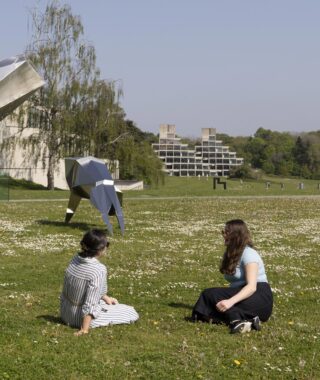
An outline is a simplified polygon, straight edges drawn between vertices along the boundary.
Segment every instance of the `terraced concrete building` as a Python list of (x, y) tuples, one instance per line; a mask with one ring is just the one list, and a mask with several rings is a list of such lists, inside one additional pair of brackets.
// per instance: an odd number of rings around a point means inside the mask
[(181, 143), (181, 138), (176, 136), (176, 125), (164, 124), (160, 126), (159, 143), (152, 144), (153, 148), (164, 164), (164, 171), (170, 175), (181, 176), (228, 176), (232, 167), (243, 165), (243, 158), (236, 158), (236, 152), (230, 152), (228, 146), (223, 145), (222, 141), (216, 139), (216, 128), (202, 128), (202, 134), (201, 145), (196, 145), (194, 149), (185, 144)]

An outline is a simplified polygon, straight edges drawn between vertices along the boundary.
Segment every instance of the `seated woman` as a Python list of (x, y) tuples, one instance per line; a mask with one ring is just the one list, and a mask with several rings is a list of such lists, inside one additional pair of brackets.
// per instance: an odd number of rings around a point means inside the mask
[(260, 330), (260, 321), (267, 321), (272, 313), (273, 301), (272, 292), (267, 279), (263, 262), (260, 256), (253, 246), (248, 229), (244, 221), (237, 219), (226, 222), (225, 228), (222, 232), (226, 248), (220, 267), (220, 272), (223, 273), (225, 278), (230, 284), (230, 288), (209, 288), (203, 291), (193, 309), (192, 318), (194, 321), (199, 320), (214, 323), (225, 323), (230, 327), (231, 333), (242, 333), (251, 331), (251, 329)]
[(112, 324), (123, 324), (135, 322), (140, 317), (133, 307), (118, 303), (117, 299), (107, 296), (107, 284), (106, 280), (107, 272), (107, 268), (103, 264), (99, 262), (99, 258), (103, 256), (109, 244), (103, 231), (94, 229), (85, 234), (81, 242), (81, 252), (73, 257), (65, 272), (63, 290), (60, 299), (60, 305), (61, 317), (64, 323), (73, 327), (77, 327), (81, 329), (74, 335), (88, 334), (90, 328), (105, 326)]

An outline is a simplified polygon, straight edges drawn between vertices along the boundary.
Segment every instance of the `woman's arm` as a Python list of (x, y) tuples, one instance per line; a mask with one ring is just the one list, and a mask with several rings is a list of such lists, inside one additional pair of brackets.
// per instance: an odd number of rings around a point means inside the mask
[(236, 294), (232, 297), (226, 300), (223, 300), (217, 303), (216, 306), (217, 310), (221, 312), (225, 312), (234, 305), (239, 302), (251, 296), (256, 290), (257, 285), (258, 269), (258, 264), (253, 262), (254, 263), (248, 263), (245, 267), (245, 272), (246, 280), (247, 284)]
[(90, 328), (90, 324), (93, 318), (97, 318), (101, 311), (101, 306), (99, 302), (101, 298), (101, 290), (105, 282), (105, 272), (101, 271), (98, 275), (94, 277), (89, 281), (87, 285), (85, 298), (84, 302), (82, 306), (82, 316), (83, 314), (81, 328), (75, 335), (79, 336), (88, 333)]
[(83, 317), (81, 329), (78, 332), (74, 333), (74, 335), (79, 336), (84, 334), (88, 334), (90, 326), (91, 321), (92, 319), (92, 315), (88, 314)]

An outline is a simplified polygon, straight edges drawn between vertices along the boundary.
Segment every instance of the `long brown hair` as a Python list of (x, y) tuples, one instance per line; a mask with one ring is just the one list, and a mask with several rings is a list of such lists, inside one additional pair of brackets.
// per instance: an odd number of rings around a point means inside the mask
[(244, 250), (247, 245), (253, 248), (253, 244), (251, 240), (250, 233), (245, 222), (240, 219), (234, 219), (226, 222), (225, 229), (223, 233), (225, 238), (226, 245), (226, 249), (221, 262), (220, 268), (220, 272), (225, 274), (232, 275), (235, 273), (237, 264), (239, 263), (241, 257)]

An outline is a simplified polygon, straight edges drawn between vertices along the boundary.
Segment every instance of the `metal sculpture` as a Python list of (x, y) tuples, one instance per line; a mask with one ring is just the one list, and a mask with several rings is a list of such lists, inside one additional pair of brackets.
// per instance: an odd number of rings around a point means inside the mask
[(225, 191), (227, 189), (227, 185), (226, 181), (222, 181), (220, 177), (213, 177), (213, 189), (216, 190), (217, 185), (222, 185)]
[(106, 165), (103, 161), (91, 156), (80, 158), (73, 157), (65, 159), (65, 170), (67, 182), (71, 191), (69, 202), (64, 222), (68, 223), (74, 214), (82, 198), (90, 199), (91, 203), (101, 212), (103, 219), (107, 226), (110, 233), (113, 231), (112, 226), (107, 215), (116, 215), (122, 234), (124, 233), (124, 219), (121, 206), (122, 197), (122, 193), (114, 187), (114, 182), (108, 170)]
[(4, 119), (7, 116), (26, 100), (38, 89), (43, 86), (45, 82), (35, 70), (31, 64), (27, 61), (23, 55), (21, 55), (10, 58), (0, 61), (0, 120)]

